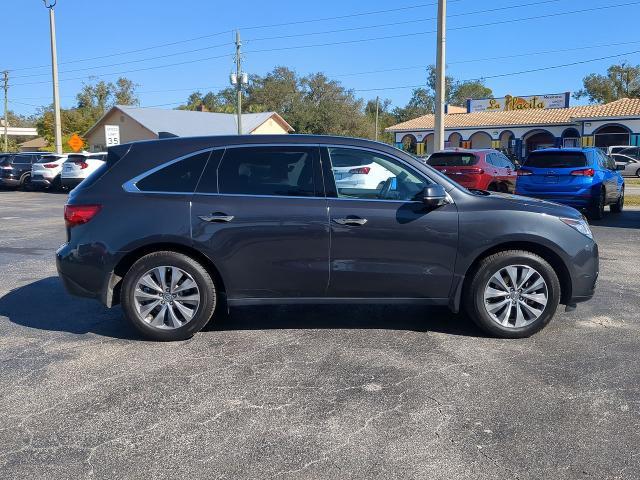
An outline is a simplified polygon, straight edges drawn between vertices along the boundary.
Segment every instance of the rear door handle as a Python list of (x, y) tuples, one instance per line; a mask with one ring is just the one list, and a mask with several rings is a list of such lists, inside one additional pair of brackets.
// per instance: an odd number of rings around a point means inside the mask
[(359, 218), (355, 217), (351, 218), (347, 217), (348, 218), (337, 218), (333, 221), (341, 225), (350, 226), (362, 226), (366, 224), (368, 220), (363, 218)]
[(217, 223), (224, 223), (231, 222), (235, 217), (231, 215), (227, 215), (222, 213), (217, 212), (210, 215), (202, 215), (198, 217), (204, 222)]

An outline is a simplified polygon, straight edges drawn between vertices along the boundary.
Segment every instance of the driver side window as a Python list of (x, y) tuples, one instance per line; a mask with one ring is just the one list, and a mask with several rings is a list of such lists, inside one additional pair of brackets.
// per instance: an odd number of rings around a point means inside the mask
[(430, 182), (397, 160), (377, 153), (364, 150), (344, 148), (328, 148), (338, 197), (371, 200), (392, 200), (409, 201), (418, 200), (422, 191)]

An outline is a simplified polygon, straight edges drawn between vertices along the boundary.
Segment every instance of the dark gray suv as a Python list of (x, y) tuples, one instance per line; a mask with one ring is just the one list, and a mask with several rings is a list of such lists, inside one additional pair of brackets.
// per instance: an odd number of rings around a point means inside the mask
[(57, 269), (67, 289), (72, 294), (96, 298), (109, 307), (120, 302), (127, 317), (145, 336), (159, 340), (186, 339), (200, 330), (219, 311), (238, 305), (341, 303), (412, 303), (447, 306), (456, 313), (462, 308), (487, 332), (502, 337), (526, 337), (546, 326), (561, 303), (570, 307), (593, 296), (598, 270), (598, 250), (585, 219), (572, 208), (530, 198), (467, 190), (404, 152), (381, 143), (341, 137), (285, 135), (173, 138), (111, 147), (106, 164), (72, 191), (65, 209), (68, 241), (57, 250)]

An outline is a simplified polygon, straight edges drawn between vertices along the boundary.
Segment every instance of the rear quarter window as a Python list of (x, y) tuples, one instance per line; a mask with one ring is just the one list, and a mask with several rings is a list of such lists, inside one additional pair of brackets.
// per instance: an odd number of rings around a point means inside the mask
[(555, 151), (549, 152), (542, 151), (531, 153), (524, 164), (525, 167), (542, 168), (569, 168), (584, 167), (588, 164), (586, 155), (581, 152), (563, 152)]
[(191, 156), (168, 165), (143, 178), (136, 183), (137, 188), (142, 191), (149, 192), (188, 193), (193, 193), (212, 151), (205, 151)]
[(464, 153), (435, 153), (429, 157), (426, 164), (433, 166), (467, 166), (474, 165), (478, 162), (478, 158), (474, 154)]

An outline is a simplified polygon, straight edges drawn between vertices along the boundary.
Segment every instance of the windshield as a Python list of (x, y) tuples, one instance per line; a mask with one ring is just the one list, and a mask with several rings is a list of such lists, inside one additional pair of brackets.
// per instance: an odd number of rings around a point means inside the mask
[(429, 157), (426, 164), (433, 166), (467, 166), (474, 165), (478, 162), (478, 158), (474, 154), (457, 152), (447, 153), (442, 152), (440, 153), (435, 153)]
[(532, 152), (527, 159), (524, 164), (525, 167), (541, 168), (570, 168), (583, 167), (587, 166), (587, 160), (585, 155), (581, 152), (543, 151)]

